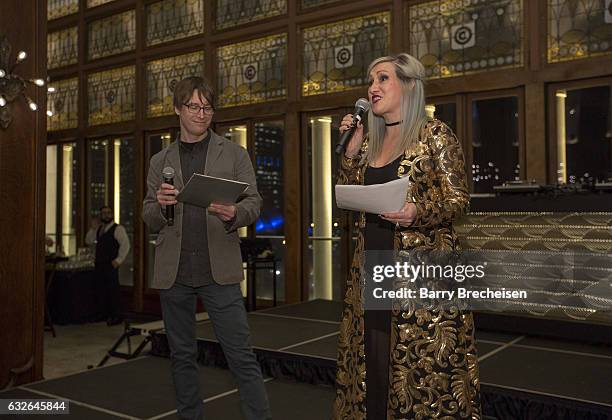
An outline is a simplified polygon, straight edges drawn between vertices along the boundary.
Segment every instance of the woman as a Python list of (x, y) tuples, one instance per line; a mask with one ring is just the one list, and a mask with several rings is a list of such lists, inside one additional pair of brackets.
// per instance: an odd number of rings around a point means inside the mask
[[(354, 420), (407, 419), (480, 419), (479, 382), (472, 313), (453, 307), (435, 307), (426, 309), (408, 300), (388, 311), (364, 311), (362, 282), (373, 281), (364, 274), (364, 250), (414, 251), (429, 250), (453, 251), (458, 249), (458, 240), (451, 223), (467, 210), (469, 202), (462, 150), (456, 137), (444, 123), (425, 116), (424, 66), (412, 56), (404, 53), (377, 59), (370, 64), (368, 94), (371, 107), (368, 118), (369, 133), (365, 137), (363, 126), (359, 125), (346, 150), (339, 179), (342, 184), (376, 184), (407, 176), (411, 180), (407, 201), (399, 212), (376, 215), (361, 213), (355, 253), (348, 280), (339, 340), (337, 386), (333, 418)], [(342, 119), (340, 131), (344, 132), (352, 125), (352, 117), (349, 113)]]

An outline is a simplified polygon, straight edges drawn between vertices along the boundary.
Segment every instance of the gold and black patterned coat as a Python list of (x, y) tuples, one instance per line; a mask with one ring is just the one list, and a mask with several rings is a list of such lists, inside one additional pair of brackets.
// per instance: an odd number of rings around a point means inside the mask
[[(412, 302), (405, 301), (400, 305), (394, 305), (390, 333), (388, 420), (405, 419), (480, 419), (479, 380), (472, 313), (453, 307), (423, 309)], [(410, 176), (411, 186), (409, 193), (417, 208), (417, 216), (412, 226), (396, 228), (394, 250), (457, 250), (459, 244), (451, 223), (468, 209), (469, 201), (462, 149), (456, 137), (445, 124), (437, 120), (431, 120), (424, 127), (417, 143), (405, 151), (398, 168), (398, 177)], [(361, 212), (355, 253), (347, 282), (338, 348), (338, 365), (333, 420), (366, 420), (366, 406), (364, 336), (363, 281), (362, 277), (364, 242), (365, 215)], [(367, 149), (367, 139), (360, 154), (352, 159), (344, 158), (338, 182), (344, 184), (363, 184), (367, 161), (361, 157)]]

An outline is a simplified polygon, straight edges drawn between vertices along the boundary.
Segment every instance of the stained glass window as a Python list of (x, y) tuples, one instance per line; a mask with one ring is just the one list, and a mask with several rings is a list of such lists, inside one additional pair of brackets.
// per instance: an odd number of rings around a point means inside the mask
[(369, 64), (373, 59), (387, 54), (390, 40), (390, 16), (389, 12), (383, 12), (304, 29), (303, 64), (303, 95), (313, 95), (346, 90), (365, 85), (367, 81), (366, 71)]
[(154, 117), (164, 115), (169, 115), (173, 113), (173, 93), (175, 85), (184, 78), (190, 76), (204, 76), (204, 51), (197, 52), (148, 62), (146, 74), (147, 80), (147, 117)]
[(548, 0), (549, 31), (548, 36), (548, 62), (558, 62), (612, 53), (612, 0), (559, 0)]
[(302, 6), (302, 8), (310, 8), (318, 6), (335, 2), (340, 1), (338, 0), (301, 0)]
[(223, 29), (275, 16), (286, 14), (287, 10), (287, 0), (217, 0), (216, 15), (216, 29)]
[(47, 106), (48, 110), (52, 111), (53, 115), (47, 118), (47, 130), (50, 131), (74, 128), (78, 127), (78, 78), (60, 80), (49, 83), (54, 91), (48, 93)]
[(451, 77), (502, 68), (523, 66), (523, 0), (453, 0), (449, 1), (434, 1), (410, 6), (410, 53), (421, 61), (425, 67), (427, 78)]
[(54, 19), (78, 12), (79, 4), (79, 0), (47, 0), (47, 16), (48, 20)]
[(89, 116), (88, 120), (90, 125), (105, 124), (135, 119), (135, 66), (128, 66), (126, 67), (95, 73), (88, 76), (88, 90)]
[(287, 46), (287, 34), (280, 34), (245, 42), (223, 46), (218, 49), (218, 65), (219, 107), (224, 107), (254, 103), (276, 99), (286, 98), (286, 79), (285, 81)]
[(146, 39), (149, 46), (204, 33), (204, 0), (162, 0), (146, 6), (147, 32)]
[(98, 6), (114, 1), (116, 0), (87, 0), (87, 7), (90, 8)]
[(108, 56), (128, 51), (134, 50), (136, 45), (135, 16), (135, 11), (131, 10), (126, 12), (118, 14), (94, 21), (89, 24), (88, 31), (89, 36), (88, 41), (88, 57), (90, 60)]
[(78, 62), (78, 27), (73, 27), (58, 31), (48, 33), (47, 38), (47, 68), (52, 69), (68, 65), (75, 64)]

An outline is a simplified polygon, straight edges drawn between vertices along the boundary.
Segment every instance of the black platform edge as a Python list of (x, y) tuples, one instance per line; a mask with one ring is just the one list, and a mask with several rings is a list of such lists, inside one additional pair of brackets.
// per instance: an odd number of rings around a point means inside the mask
[[(292, 380), (313, 385), (320, 385), (333, 386), (335, 382), (336, 361), (305, 355), (287, 353), (270, 350), (255, 348), (254, 351), (259, 362), (264, 376), (280, 379)], [(203, 366), (210, 366), (227, 369), (228, 365), (219, 342), (199, 339), (198, 344), (198, 363)], [(151, 355), (162, 357), (170, 357), (170, 351), (165, 334), (155, 334), (152, 343)]]
[(612, 345), (612, 325), (597, 324), (577, 321), (565, 320), (542, 319), (542, 318), (479, 312), (474, 312), (474, 322), (477, 330), (486, 330), (552, 338), (556, 338), (584, 343), (601, 344)]
[[(593, 403), (593, 404), (567, 398), (551, 396), (525, 391), (519, 391), (487, 384), (481, 386), (481, 393), (483, 413), (488, 419), (505, 420), (511, 419), (532, 420), (548, 420), (569, 419), (592, 420), (607, 420), (612, 419), (612, 407)], [(262, 369), (262, 373), (266, 376), (281, 379), (287, 379), (315, 385), (335, 386), (336, 361), (308, 356), (261, 349), (256, 348), (255, 352)], [(204, 340), (198, 340), (198, 362), (204, 366), (212, 366), (227, 369), (227, 364), (219, 343), (214, 341)], [(165, 334), (155, 334), (152, 341), (152, 350), (150, 354), (161, 357), (169, 357), (170, 352)]]
[(510, 389), (488, 384), (481, 384), (482, 411), (486, 416), (501, 420), (511, 419), (534, 420), (549, 420), (568, 419), (591, 420), (608, 420), (612, 418), (612, 407), (566, 398)]

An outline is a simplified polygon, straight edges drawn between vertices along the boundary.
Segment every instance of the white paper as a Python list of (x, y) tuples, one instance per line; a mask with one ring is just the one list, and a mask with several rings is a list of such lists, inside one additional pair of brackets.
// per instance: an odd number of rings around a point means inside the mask
[(337, 207), (348, 210), (361, 211), (377, 214), (400, 211), (407, 199), (407, 194), (410, 183), (409, 177), (405, 177), (382, 184), (366, 185), (336, 185), (335, 190)]
[(208, 207), (210, 203), (215, 202), (223, 204), (230, 204), (235, 203), (238, 198), (247, 188), (250, 184), (234, 180), (221, 178), (194, 173), (182, 190), (176, 197), (178, 201), (184, 202), (204, 208)]

